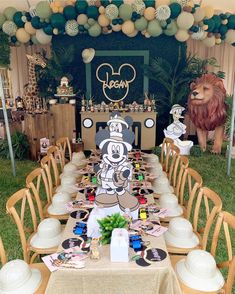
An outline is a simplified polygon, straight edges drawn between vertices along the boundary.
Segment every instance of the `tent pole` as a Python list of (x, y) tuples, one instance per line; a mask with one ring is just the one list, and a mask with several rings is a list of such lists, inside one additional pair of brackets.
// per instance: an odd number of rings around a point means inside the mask
[(6, 132), (8, 142), (8, 146), (11, 160), (12, 172), (14, 177), (16, 176), (16, 172), (14, 156), (12, 145), (11, 136), (10, 132), (8, 119), (6, 107), (5, 98), (3, 88), (3, 82), (1, 74), (0, 75), (0, 96), (2, 99), (2, 104), (4, 117)]
[(230, 134), (229, 147), (228, 153), (227, 168), (227, 175), (230, 176), (231, 172), (231, 164), (232, 154), (233, 140), (234, 132), (234, 128), (235, 120), (234, 122), (235, 114), (235, 84), (234, 84), (233, 101), (232, 111), (231, 120)]

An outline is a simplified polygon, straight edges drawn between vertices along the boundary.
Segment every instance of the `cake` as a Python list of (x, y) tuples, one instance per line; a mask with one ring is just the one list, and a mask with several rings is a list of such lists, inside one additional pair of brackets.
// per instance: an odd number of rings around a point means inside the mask
[(61, 79), (60, 86), (57, 87), (57, 95), (61, 96), (64, 95), (74, 95), (73, 91), (73, 87), (69, 86), (68, 83), (68, 78), (66, 77), (62, 77)]

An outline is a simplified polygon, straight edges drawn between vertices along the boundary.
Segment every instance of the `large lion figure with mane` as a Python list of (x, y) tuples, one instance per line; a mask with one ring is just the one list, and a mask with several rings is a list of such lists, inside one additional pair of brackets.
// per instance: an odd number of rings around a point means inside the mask
[(221, 153), (221, 147), (223, 142), (224, 132), (224, 126), (226, 119), (226, 106), (225, 102), (226, 92), (222, 80), (214, 74), (204, 74), (191, 83), (190, 87), (191, 91), (188, 100), (188, 109), (189, 115), (192, 121), (196, 127), (199, 144), (202, 150), (205, 151), (207, 147), (207, 143), (208, 131), (212, 131), (215, 130), (214, 144), (212, 149), (212, 153)]

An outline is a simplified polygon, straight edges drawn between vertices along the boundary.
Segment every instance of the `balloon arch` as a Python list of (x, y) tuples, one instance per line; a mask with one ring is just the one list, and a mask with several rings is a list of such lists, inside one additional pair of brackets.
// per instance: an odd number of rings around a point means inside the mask
[(34, 44), (46, 44), (50, 43), (54, 35), (66, 34), (72, 37), (82, 34), (87, 34), (93, 37), (97, 37), (101, 34), (108, 34), (117, 32), (121, 32), (130, 37), (135, 37), (139, 32), (147, 38), (160, 36), (162, 34), (169, 36), (173, 36), (180, 42), (186, 42), (189, 38), (202, 41), (206, 46), (211, 47), (225, 42), (235, 46), (235, 15), (228, 13), (216, 13), (212, 7), (208, 6), (203, 7), (190, 0), (158, 0), (154, 1), (150, 0), (129, 0), (124, 1), (120, 0), (112, 1), (89, 0), (85, 1), (79, 0), (49, 0), (47, 1), (40, 1), (35, 7), (31, 7), (28, 11), (18, 11), (13, 7), (7, 7), (0, 16), (0, 29), (9, 36), (11, 45), (17, 46), (23, 43), (31, 45)]

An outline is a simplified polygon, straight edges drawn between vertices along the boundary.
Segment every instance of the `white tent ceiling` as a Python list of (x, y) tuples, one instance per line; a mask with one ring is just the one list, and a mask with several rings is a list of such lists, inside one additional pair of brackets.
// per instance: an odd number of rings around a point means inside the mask
[[(235, 12), (235, 0), (203, 0), (201, 1), (203, 5), (208, 5), (212, 6), (216, 9), (220, 10), (224, 12)], [(15, 7), (20, 10), (27, 10), (28, 8), (28, 3), (32, 6), (41, 1), (42, 0), (0, 0), (0, 11), (9, 6), (11, 6)], [(195, 0), (195, 2), (200, 2), (200, 0)]]

